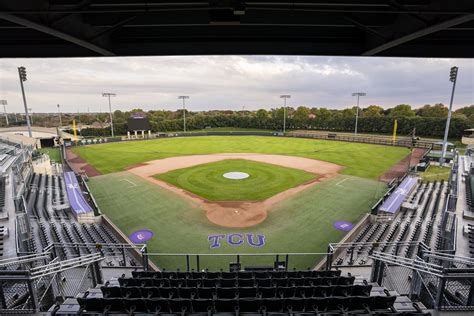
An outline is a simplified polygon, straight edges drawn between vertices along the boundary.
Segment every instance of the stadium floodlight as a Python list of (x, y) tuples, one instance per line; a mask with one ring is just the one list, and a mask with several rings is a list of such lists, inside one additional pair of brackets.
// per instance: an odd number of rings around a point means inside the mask
[(7, 100), (0, 100), (0, 104), (3, 105), (4, 113), (6, 121), (6, 125), (8, 126), (9, 124), (8, 115), (6, 111)]
[(449, 108), (448, 111), (448, 115), (446, 123), (445, 131), (443, 140), (442, 151), (441, 158), (440, 156), (439, 163), (441, 167), (444, 164), (445, 160), (445, 154), (446, 156), (448, 138), (450, 123), (452, 112), (452, 107), (453, 103), (456, 84), (458, 71), (458, 68), (459, 67), (455, 66), (450, 68), (450, 78), (449, 80), (453, 83), (452, 85), (452, 89)]
[(366, 96), (366, 93), (364, 92), (356, 92), (351, 94), (353, 95), (351, 96), (357, 96), (356, 116), (355, 127), (355, 132), (354, 130), (355, 135), (357, 135), (358, 129), (358, 125), (359, 107), (359, 98), (362, 96)]
[(281, 96), (279, 97), (284, 99), (284, 103), (283, 110), (284, 111), (283, 116), (283, 135), (286, 131), (286, 115), (287, 99), (291, 98), (291, 95), (279, 95)]
[(62, 120), (61, 115), (60, 104), (57, 104), (58, 111), (59, 121), (59, 125), (61, 128), (62, 124)]
[(186, 113), (185, 104), (185, 100), (191, 98), (188, 96), (181, 95), (183, 96), (178, 96), (178, 99), (182, 99), (183, 111), (183, 131), (186, 132)]
[(111, 136), (114, 137), (113, 117), (111, 107), (111, 97), (115, 97), (117, 95), (114, 93), (102, 93), (102, 96), (108, 98), (109, 109), (110, 121), (111, 132)]
[(29, 137), (31, 138), (32, 136), (31, 125), (28, 110), (24, 86), (23, 82), (27, 81), (26, 67), (20, 66), (22, 67), (18, 67), (18, 70), (21, 88), (24, 106), (26, 119)]

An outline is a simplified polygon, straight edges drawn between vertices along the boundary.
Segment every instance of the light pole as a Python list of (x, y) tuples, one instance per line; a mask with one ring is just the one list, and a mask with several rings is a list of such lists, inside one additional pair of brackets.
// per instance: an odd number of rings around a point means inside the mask
[(189, 96), (179, 96), (178, 99), (182, 99), (183, 109), (183, 129), (185, 133), (186, 131), (186, 118), (185, 101), (187, 99), (189, 99)]
[(452, 112), (452, 108), (454, 96), (456, 84), (458, 69), (459, 68), (455, 66), (451, 68), (450, 73), (450, 80), (453, 84), (452, 86), (452, 90), (449, 107), (445, 130), (443, 142), (442, 153), (439, 162), (441, 167), (444, 164), (445, 160), (445, 156), (447, 148), (447, 142), (449, 131), (451, 116)]
[(287, 99), (291, 98), (291, 95), (279, 95), (281, 96), (279, 97), (284, 99), (284, 103), (283, 110), (284, 110), (283, 117), (283, 134), (285, 134), (286, 130), (286, 115)]
[(24, 88), (23, 82), (27, 80), (26, 69), (25, 67), (21, 66), (22, 67), (18, 67), (18, 70), (21, 88), (26, 118), (28, 131), (29, 137), (32, 138), (31, 124), (30, 122), (27, 104)]
[(60, 108), (60, 104), (57, 104), (58, 111), (59, 121), (59, 125), (61, 128), (62, 124), (62, 121)]
[(5, 118), (6, 120), (6, 125), (8, 126), (9, 124), (8, 115), (6, 111), (7, 100), (0, 100), (0, 104), (3, 105)]
[(362, 96), (366, 96), (366, 93), (362, 92), (355, 92), (357, 93), (352, 93), (352, 96), (357, 96), (357, 102), (356, 113), (355, 130), (355, 135), (357, 135), (358, 125), (359, 107), (359, 98)]
[(28, 110), (30, 114), (30, 120), (32, 126), (33, 123), (33, 115), (32, 108), (28, 108)]
[(102, 96), (108, 98), (109, 110), (110, 119), (111, 131), (111, 136), (114, 137), (113, 119), (113, 117), (111, 109), (111, 102), (110, 98), (113, 97), (117, 96), (116, 95), (115, 93), (102, 93)]

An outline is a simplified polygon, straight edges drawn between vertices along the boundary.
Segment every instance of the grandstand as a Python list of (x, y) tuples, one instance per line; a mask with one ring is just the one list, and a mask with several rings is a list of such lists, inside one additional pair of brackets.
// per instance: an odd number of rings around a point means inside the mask
[[(414, 174), (393, 182), (387, 193), (374, 209), (383, 211), (367, 214), (341, 242), (330, 244), (323, 259), (308, 270), (288, 270), (288, 261), (297, 254), (267, 254), (268, 258), (275, 257), (275, 266), (242, 264), (241, 260), (246, 254), (236, 255), (234, 262), (229, 260), (231, 272), (208, 270), (205, 263), (199, 264), (199, 255), (183, 254), (188, 262), (186, 271), (164, 271), (152, 263), (153, 256), (162, 255), (148, 253), (146, 245), (134, 244), (100, 212), (82, 177), (75, 174), (64, 159), (64, 173), (47, 175), (33, 172), (31, 164), (31, 147), (1, 143), (6, 156), (0, 186), (2, 219), (0, 223), (0, 280), (2, 284), (0, 313), (25, 313), (46, 312), (52, 315), (92, 314), (189, 314), (250, 313), (264, 315), (277, 313), (315, 315), (319, 313), (338, 314), (354, 314), (427, 315), (433, 310), (470, 310), (474, 308), (474, 259), (474, 226), (462, 215), (469, 209), (472, 195), (470, 156), (455, 156), (449, 181), (423, 182)], [(189, 261), (195, 259), (198, 270)]]
[[(209, 262), (217, 256), (193, 253), (150, 253), (146, 244), (134, 243), (101, 212), (82, 174), (74, 172), (65, 158), (60, 172), (54, 169), (51, 175), (35, 172), (32, 166), (32, 146), (38, 140), (10, 134), (9, 139), (0, 139), (0, 315), (193, 315), (301, 316), (320, 315), (453, 315), (473, 314), (474, 308), (474, 171), (471, 147), (463, 156), (454, 151), (448, 157), (452, 172), (446, 181), (424, 182), (401, 164), (386, 177), (389, 183), (387, 193), (336, 243), (328, 244), (327, 252), (318, 254), (311, 267), (306, 270), (291, 270), (288, 263), (296, 257), (316, 255), (312, 253), (259, 253), (259, 258), (271, 264), (261, 265), (249, 264), (245, 259), (256, 254), (226, 254), (218, 257), (223, 264), (220, 269), (208, 269)], [(2, 57), (75, 57), (219, 54), (276, 54), (471, 58), (474, 54), (472, 1), (302, 1), (298, 2), (258, 1), (79, 1), (23, 1), (5, 0), (2, 4), (0, 32)], [(400, 137), (395, 141), (389, 136), (357, 135), (321, 131), (309, 134), (295, 132), (284, 135), (266, 132), (268, 137), (278, 136), (384, 145), (411, 148), (413, 139)], [(440, 145), (418, 140), (412, 156), (426, 158), (420, 168), (425, 169), (439, 157)], [(165, 269), (154, 264), (154, 258), (179, 255), (186, 263), (184, 268)], [(91, 145), (122, 140), (118, 138), (81, 139), (77, 145)], [(128, 138), (147, 138), (143, 127), (128, 128), (135, 134)], [(220, 135), (220, 132), (201, 132), (175, 136)], [(66, 145), (72, 145), (72, 135), (60, 134)], [(49, 144), (53, 136), (46, 134)], [(235, 136), (253, 132), (239, 132)]]

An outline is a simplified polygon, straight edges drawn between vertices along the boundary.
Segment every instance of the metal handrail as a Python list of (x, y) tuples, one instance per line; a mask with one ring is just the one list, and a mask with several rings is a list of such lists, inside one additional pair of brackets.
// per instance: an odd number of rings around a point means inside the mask
[(279, 253), (223, 253), (219, 254), (205, 253), (147, 253), (148, 256), (265, 256), (288, 255), (327, 255), (330, 253), (291, 253), (281, 252)]

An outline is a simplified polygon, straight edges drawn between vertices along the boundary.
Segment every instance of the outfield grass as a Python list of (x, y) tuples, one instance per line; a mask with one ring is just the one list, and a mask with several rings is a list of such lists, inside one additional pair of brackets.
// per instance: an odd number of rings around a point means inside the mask
[(153, 140), (124, 142), (76, 147), (72, 150), (102, 173), (110, 173), (124, 170), (129, 166), (152, 160), (185, 155), (221, 153), (255, 153), (276, 154), (296, 156), (332, 162), (346, 167), (342, 172), (343, 174), (376, 179), (410, 152), (405, 148), (367, 144), (320, 140), (264, 136), (204, 136), (200, 137), (190, 137), (168, 138)]
[[(346, 233), (332, 228), (335, 220), (358, 221), (384, 192), (385, 185), (377, 181), (344, 175), (340, 175), (301, 192), (275, 206), (265, 221), (253, 227), (237, 229), (220, 227), (207, 220), (204, 211), (195, 204), (169, 191), (127, 172), (122, 172), (90, 178), (89, 185), (102, 211), (127, 235), (139, 229), (151, 229), (156, 235), (148, 242), (149, 252), (170, 253), (205, 253), (218, 254), (241, 253), (291, 253), (326, 252), (328, 243), (339, 241)], [(210, 249), (209, 235), (228, 233), (258, 233), (266, 235), (266, 243), (264, 247), (258, 248), (247, 245), (233, 246), (223, 243), (221, 248)], [(177, 268), (186, 269), (185, 257), (171, 256), (154, 256), (153, 261), (163, 268), (173, 270)], [(220, 268), (227, 269), (229, 261), (235, 261), (235, 257), (200, 257), (201, 269), (208, 267), (213, 269)], [(303, 269), (314, 265), (323, 255), (290, 257), (289, 267)], [(275, 256), (266, 259), (251, 257), (241, 257), (243, 264), (273, 264)], [(195, 256), (191, 256), (191, 268), (196, 268)]]
[(36, 150), (44, 154), (47, 154), (50, 158), (50, 160), (59, 163), (61, 163), (61, 159), (60, 152), (59, 148), (40, 148)]
[[(162, 180), (207, 199), (213, 201), (252, 201), (263, 200), (280, 192), (299, 185), (315, 178), (316, 175), (300, 170), (264, 163), (240, 159), (230, 159), (171, 171), (163, 174), (155, 175), (155, 178)], [(235, 171), (249, 173), (249, 178), (239, 180), (235, 180), (224, 178), (222, 174)]]

